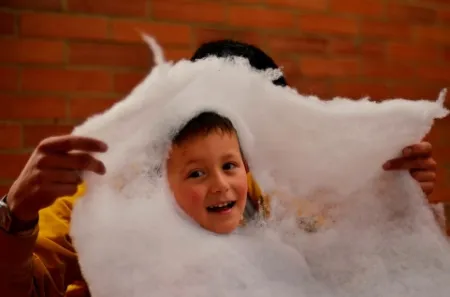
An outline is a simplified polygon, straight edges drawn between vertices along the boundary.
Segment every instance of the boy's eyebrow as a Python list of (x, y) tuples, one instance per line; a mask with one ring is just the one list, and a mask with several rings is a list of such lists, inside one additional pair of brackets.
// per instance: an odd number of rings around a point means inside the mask
[(189, 161), (185, 162), (185, 164), (186, 166), (194, 163), (199, 163), (200, 161), (200, 159), (189, 159)]
[(190, 165), (201, 163), (202, 160), (198, 158), (194, 158), (196, 159), (189, 159), (185, 162), (183, 163), (182, 168), (186, 169), (185, 168), (190, 166), (192, 166)]
[[(240, 152), (235, 152), (233, 149), (233, 151), (225, 153), (221, 158), (222, 159), (224, 159), (235, 158), (239, 156)], [(202, 161), (202, 159), (200, 158), (191, 158), (184, 162), (184, 166), (186, 166), (197, 163), (201, 163)]]
[(239, 156), (239, 153), (237, 153), (233, 151), (234, 152), (229, 152), (225, 154), (222, 158), (222, 159), (226, 159), (235, 158)]

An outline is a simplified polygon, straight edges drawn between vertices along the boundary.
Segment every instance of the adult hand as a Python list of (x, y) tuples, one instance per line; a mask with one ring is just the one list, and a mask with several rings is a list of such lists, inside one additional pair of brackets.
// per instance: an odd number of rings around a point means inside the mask
[(432, 145), (427, 142), (423, 142), (407, 147), (402, 152), (402, 156), (398, 158), (390, 160), (384, 164), (384, 170), (408, 170), (412, 176), (420, 185), (424, 193), (428, 195), (432, 193), (435, 188), (437, 164), (432, 155)]
[(82, 182), (79, 173), (86, 170), (100, 174), (104, 174), (106, 170), (102, 162), (92, 157), (90, 153), (97, 152), (105, 152), (107, 148), (106, 144), (98, 140), (84, 137), (69, 135), (63, 136), (51, 137), (44, 140), (37, 146), (21, 173), (10, 189), (7, 198), (7, 202), (11, 210), (15, 217), (24, 222), (36, 220), (39, 210), (52, 204), (58, 197), (76, 194), (78, 185)]

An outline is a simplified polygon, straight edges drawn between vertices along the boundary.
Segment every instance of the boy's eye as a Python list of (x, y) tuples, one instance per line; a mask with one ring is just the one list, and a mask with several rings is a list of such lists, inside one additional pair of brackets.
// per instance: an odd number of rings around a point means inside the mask
[(228, 162), (226, 163), (222, 166), (223, 170), (231, 170), (235, 168), (237, 166), (234, 163)]
[(188, 178), (198, 178), (203, 176), (205, 174), (202, 171), (198, 170), (194, 171), (193, 171), (189, 173)]

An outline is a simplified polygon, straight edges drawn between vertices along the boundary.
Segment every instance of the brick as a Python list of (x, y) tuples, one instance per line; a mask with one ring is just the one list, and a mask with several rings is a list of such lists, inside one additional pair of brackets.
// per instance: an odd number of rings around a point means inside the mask
[(293, 29), (295, 26), (295, 19), (293, 14), (289, 12), (280, 10), (259, 8), (247, 7), (229, 7), (229, 23), (231, 26), (251, 28), (276, 29)]
[[(12, 184), (12, 182), (11, 182), (7, 184), (6, 183), (4, 184), (0, 184), (0, 196), (6, 195), (9, 191), (9, 189)], [(0, 170), (1, 172), (1, 168)]]
[(265, 3), (272, 6), (281, 7), (294, 8), (304, 10), (312, 10), (319, 11), (326, 10), (328, 6), (328, 4), (327, 0), (313, 0), (315, 1), (307, 0), (265, 0)]
[(105, 39), (107, 36), (107, 32), (108, 28), (106, 19), (98, 17), (88, 17), (59, 14), (48, 14), (26, 13), (21, 15), (20, 30), (21, 34), (25, 36), (52, 37), (74, 39)]
[(303, 37), (287, 36), (273, 35), (268, 38), (268, 44), (269, 48), (273, 51), (285, 53), (299, 53), (297, 54), (306, 53), (325, 53), (327, 48), (328, 42), (326, 39), (317, 37)]
[(206, 3), (208, 2), (195, 3), (192, 1), (173, 0), (169, 1), (161, 0), (151, 1), (151, 13), (153, 17), (158, 20), (171, 20), (187, 22), (217, 23), (223, 23), (226, 19), (226, 10), (225, 3), (216, 2)]
[(14, 15), (12, 13), (2, 12), (0, 10), (0, 34), (3, 35), (10, 35), (15, 34), (16, 19)]
[(142, 44), (125, 44), (101, 43), (75, 42), (70, 44), (69, 49), (69, 63), (77, 65), (93, 65), (108, 66), (131, 67), (148, 69), (150, 66), (151, 53), (146, 45)]
[(112, 90), (112, 78), (110, 73), (106, 71), (94, 70), (75, 70), (53, 69), (43, 69), (31, 68), (29, 69), (24, 69), (22, 75), (22, 87), (24, 90), (41, 91), (50, 91), (77, 92), (75, 91), (85, 92), (89, 91), (96, 92), (108, 92)]
[(447, 5), (448, 7), (449, 2), (446, 0), (427, 0), (425, 1), (432, 5), (437, 6)]
[(357, 75), (360, 73), (359, 68), (359, 63), (357, 59), (353, 59), (349, 58), (348, 59), (336, 58), (330, 59), (314, 57), (305, 58), (305, 57), (300, 59), (300, 68), (302, 75), (309, 77), (319, 78), (328, 77), (349, 77)]
[(70, 118), (86, 118), (96, 114), (100, 113), (109, 109), (112, 105), (118, 101), (118, 99), (104, 98), (96, 98), (74, 97), (76, 98), (71, 98), (69, 102)]
[(328, 48), (330, 55), (355, 56), (359, 56), (371, 58), (381, 59), (385, 57), (385, 48), (384, 44), (377, 42), (366, 42), (358, 43), (352, 39), (334, 39), (329, 42)]
[(397, 42), (393, 42), (388, 44), (387, 48), (388, 50), (388, 54), (391, 59), (403, 61), (413, 61), (422, 63), (426, 63), (440, 61), (442, 56), (442, 52), (440, 48), (430, 45), (417, 45), (405, 43)]
[[(433, 145), (434, 151), (437, 152), (444, 150), (450, 153), (450, 137), (448, 134), (450, 127), (450, 121), (448, 117), (447, 118), (441, 119), (435, 122), (430, 134), (435, 138), (430, 138)], [(450, 155), (447, 154), (441, 158), (447, 160), (450, 164)], [(450, 167), (447, 168), (450, 169)]]
[(378, 83), (349, 82), (334, 82), (332, 87), (334, 95), (356, 99), (365, 97), (369, 97), (373, 100), (380, 100), (385, 99), (389, 97), (391, 93), (389, 88), (386, 84)]
[(0, 122), (0, 149), (17, 149), (21, 147), (22, 136), (21, 135), (21, 126), (17, 124), (1, 124)]
[(220, 29), (204, 28), (200, 27), (195, 30), (196, 40), (196, 42), (201, 44), (202, 43), (215, 40), (222, 39), (233, 39), (236, 33), (236, 30), (226, 30)]
[(444, 28), (431, 26), (417, 26), (416, 29), (416, 33), (417, 37), (420, 42), (431, 42), (429, 41), (439, 44), (444, 44), (449, 45), (450, 43), (450, 35), (448, 32), (448, 28)]
[(142, 17), (147, 15), (147, 7), (146, 0), (135, 0), (131, 1), (115, 0), (67, 0), (67, 5), (68, 11), (73, 12), (77, 12), (99, 14), (110, 15), (131, 16)]
[(450, 128), (450, 121), (447, 116), (445, 119), (436, 121), (427, 136), (426, 140), (433, 144), (433, 150), (435, 153), (438, 152), (443, 149), (448, 150), (450, 147), (450, 136), (448, 136), (448, 132)]
[(318, 79), (311, 79), (300, 77), (293, 81), (291, 85), (295, 86), (300, 94), (317, 96), (325, 100), (330, 99), (331, 95), (330, 89), (329, 85), (328, 80)]
[(3, 119), (15, 120), (28, 119), (61, 119), (65, 118), (66, 103), (64, 99), (62, 98), (46, 96), (24, 96), (0, 94), (0, 106), (3, 106), (0, 110), (0, 118)]
[(2, 166), (0, 172), (0, 179), (16, 179), (19, 175), (26, 163), (30, 155), (28, 154), (0, 154), (0, 164), (2, 164)]
[(437, 12), (435, 9), (419, 6), (405, 4), (393, 3), (388, 3), (387, 16), (391, 19), (398, 21), (404, 21), (410, 24), (416, 24), (420, 23), (425, 24), (434, 23), (437, 19)]
[(248, 4), (259, 4), (263, 3), (264, 0), (229, 0), (227, 1), (231, 3)]
[(447, 87), (450, 86), (450, 70), (447, 65), (443, 66), (444, 65), (437, 66), (423, 65), (418, 67), (418, 74), (419, 78), (420, 78), (442, 84), (446, 84)]
[(234, 40), (250, 44), (257, 46), (259, 46), (264, 43), (265, 39), (266, 40), (261, 33), (252, 31), (236, 31), (235, 35), (233, 36)]
[(443, 51), (444, 58), (445, 60), (450, 62), (450, 46), (448, 46), (444, 48)]
[[(448, 196), (450, 191), (448, 174), (448, 169), (445, 168), (441, 169), (438, 168), (437, 171), (436, 185), (434, 190), (432, 194), (427, 197), (429, 202), (432, 204), (435, 203), (442, 203), (440, 202), (449, 203), (450, 201), (448, 200), (450, 200)], [(447, 228), (447, 234), (450, 238), (450, 228)], [(447, 221), (448, 223), (448, 219), (447, 217)]]
[(294, 83), (300, 75), (300, 73), (297, 61), (295, 59), (282, 56), (279, 57), (275, 55), (271, 55), (273, 58), (275, 62), (282, 71), (284, 76), (289, 84), (291, 84), (291, 79), (293, 84)]
[[(450, 161), (449, 157), (450, 153), (450, 147), (444, 147), (439, 149), (435, 149), (433, 153), (435, 159), (437, 160), (438, 164), (437, 168), (438, 170), (437, 174), (438, 174), (437, 178), (441, 188), (446, 188), (450, 190)], [(450, 202), (448, 196), (445, 200)]]
[[(433, 193), (427, 197), (429, 202), (434, 203), (439, 203), (445, 201), (448, 203), (450, 200), (447, 193), (450, 193), (450, 170), (448, 159), (444, 157), (450, 153), (450, 149), (436, 149), (434, 141), (427, 136), (424, 140), (430, 142), (433, 146), (433, 158), (437, 161), (436, 174), (435, 187)], [(446, 219), (450, 219), (450, 212), (448, 218)]]
[(165, 54), (166, 61), (167, 60), (172, 61), (178, 61), (182, 59), (188, 59), (191, 57), (192, 53), (193, 52), (189, 49), (167, 49), (164, 54)]
[(62, 63), (64, 59), (64, 44), (59, 41), (38, 40), (30, 39), (0, 39), (0, 48), (2, 49), (2, 53), (0, 56), (0, 62), (11, 63)]
[(19, 85), (19, 72), (17, 68), (0, 66), (0, 90), (9, 91), (17, 90)]
[(310, 33), (324, 34), (341, 35), (356, 35), (358, 32), (358, 26), (357, 21), (338, 17), (321, 15), (305, 15), (299, 17), (298, 27), (300, 31)]
[(190, 27), (186, 25), (163, 24), (151, 22), (145, 22), (122, 20), (111, 20), (112, 24), (111, 23), (112, 38), (119, 41), (126, 42), (142, 42), (141, 32), (153, 36), (161, 45), (190, 45), (192, 34)]
[(392, 86), (391, 89), (392, 96), (395, 98), (404, 98), (414, 100), (420, 100), (424, 99), (428, 100), (432, 99), (435, 100), (438, 96), (441, 87), (435, 87), (437, 86), (419, 84), (403, 83), (397, 83)]
[[(428, 200), (431, 204), (436, 203), (447, 203), (448, 205), (450, 199), (449, 197), (450, 187), (446, 184), (450, 183), (448, 181), (448, 170), (443, 168), (442, 173), (438, 171), (437, 176), (437, 184), (432, 194), (428, 196)], [(447, 234), (450, 238), (450, 227), (448, 227), (447, 230)], [(448, 223), (448, 214), (447, 216), (447, 225)], [(446, 213), (450, 213), (449, 211)], [(445, 179), (443, 178), (446, 177)]]
[(363, 42), (363, 43), (359, 45), (360, 55), (364, 57), (381, 59), (385, 57), (386, 55), (386, 48), (385, 44), (381, 43), (374, 41), (376, 42)]
[(329, 4), (330, 8), (333, 12), (341, 13), (345, 13), (358, 15), (369, 16), (379, 16), (383, 15), (385, 10), (383, 1), (375, 0), (365, 0), (363, 3), (359, 0), (330, 0)]
[(347, 38), (343, 39), (333, 39), (328, 42), (328, 46), (329, 52), (332, 56), (337, 55), (357, 55), (359, 52), (359, 46), (354, 39), (350, 39)]
[(62, 9), (62, 1), (60, 0), (37, 0), (39, 1), (33, 0), (2, 0), (2, 6), (6, 7), (24, 9), (52, 10), (57, 11), (63, 10)]
[(211, 41), (222, 39), (232, 39), (238, 41), (242, 41), (246, 43), (253, 44), (261, 44), (263, 41), (263, 37), (258, 32), (254, 32), (245, 30), (230, 30), (207, 28), (200, 27), (195, 29), (196, 41), (196, 48), (200, 44)]
[(367, 59), (362, 61), (361, 68), (361, 73), (362, 77), (373, 79), (373, 78), (387, 80), (387, 79), (394, 80), (405, 80), (415, 78), (417, 74), (414, 67), (409, 63), (400, 63), (383, 61), (377, 60)]
[(438, 19), (442, 24), (446, 25), (450, 25), (450, 9), (440, 9), (438, 12)]
[(122, 73), (118, 73), (114, 74), (114, 91), (120, 93), (127, 93), (129, 92), (142, 81), (146, 74), (147, 73), (141, 72), (120, 72)]
[(410, 40), (412, 35), (412, 31), (411, 26), (403, 23), (395, 22), (387, 22), (371, 20), (364, 20), (361, 24), (361, 35), (364, 37), (380, 38), (389, 39), (397, 39)]
[(29, 147), (35, 147), (43, 140), (48, 137), (61, 135), (70, 134), (73, 128), (71, 125), (26, 125), (23, 127), (24, 139), (24, 146), (28, 148)]

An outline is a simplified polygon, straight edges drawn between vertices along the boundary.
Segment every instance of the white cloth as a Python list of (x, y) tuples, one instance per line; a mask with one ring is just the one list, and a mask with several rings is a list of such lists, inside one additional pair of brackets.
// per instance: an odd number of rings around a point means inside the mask
[[(76, 204), (73, 212), (71, 233), (83, 273), (94, 297), (183, 296), (191, 297), (214, 296), (312, 296), (373, 297), (377, 296), (446, 297), (450, 294), (450, 245), (438, 227), (419, 187), (406, 172), (384, 172), (381, 166), (385, 161), (398, 155), (403, 147), (419, 141), (430, 129), (435, 118), (447, 116), (447, 110), (443, 107), (444, 93), (438, 101), (412, 101), (397, 99), (377, 103), (364, 99), (355, 101), (339, 97), (325, 103), (316, 97), (300, 95), (293, 89), (274, 86), (271, 81), (278, 72), (262, 73), (254, 71), (241, 61), (229, 61), (212, 58), (194, 63), (187, 61), (169, 64), (158, 54), (159, 63), (128, 97), (103, 114), (94, 117), (75, 129), (74, 134), (94, 137), (106, 142), (110, 148), (108, 152), (97, 156), (107, 167), (106, 177), (86, 173), (87, 193)], [(274, 193), (273, 216), (266, 224), (253, 225), (226, 236), (212, 234), (200, 228), (178, 209), (166, 184), (165, 165), (171, 135), (195, 114), (211, 109), (230, 118), (237, 128), (243, 149), (253, 173), (265, 193)], [(297, 224), (291, 207), (307, 201), (314, 213), (325, 213), (325, 223), (314, 233), (304, 232)]]

